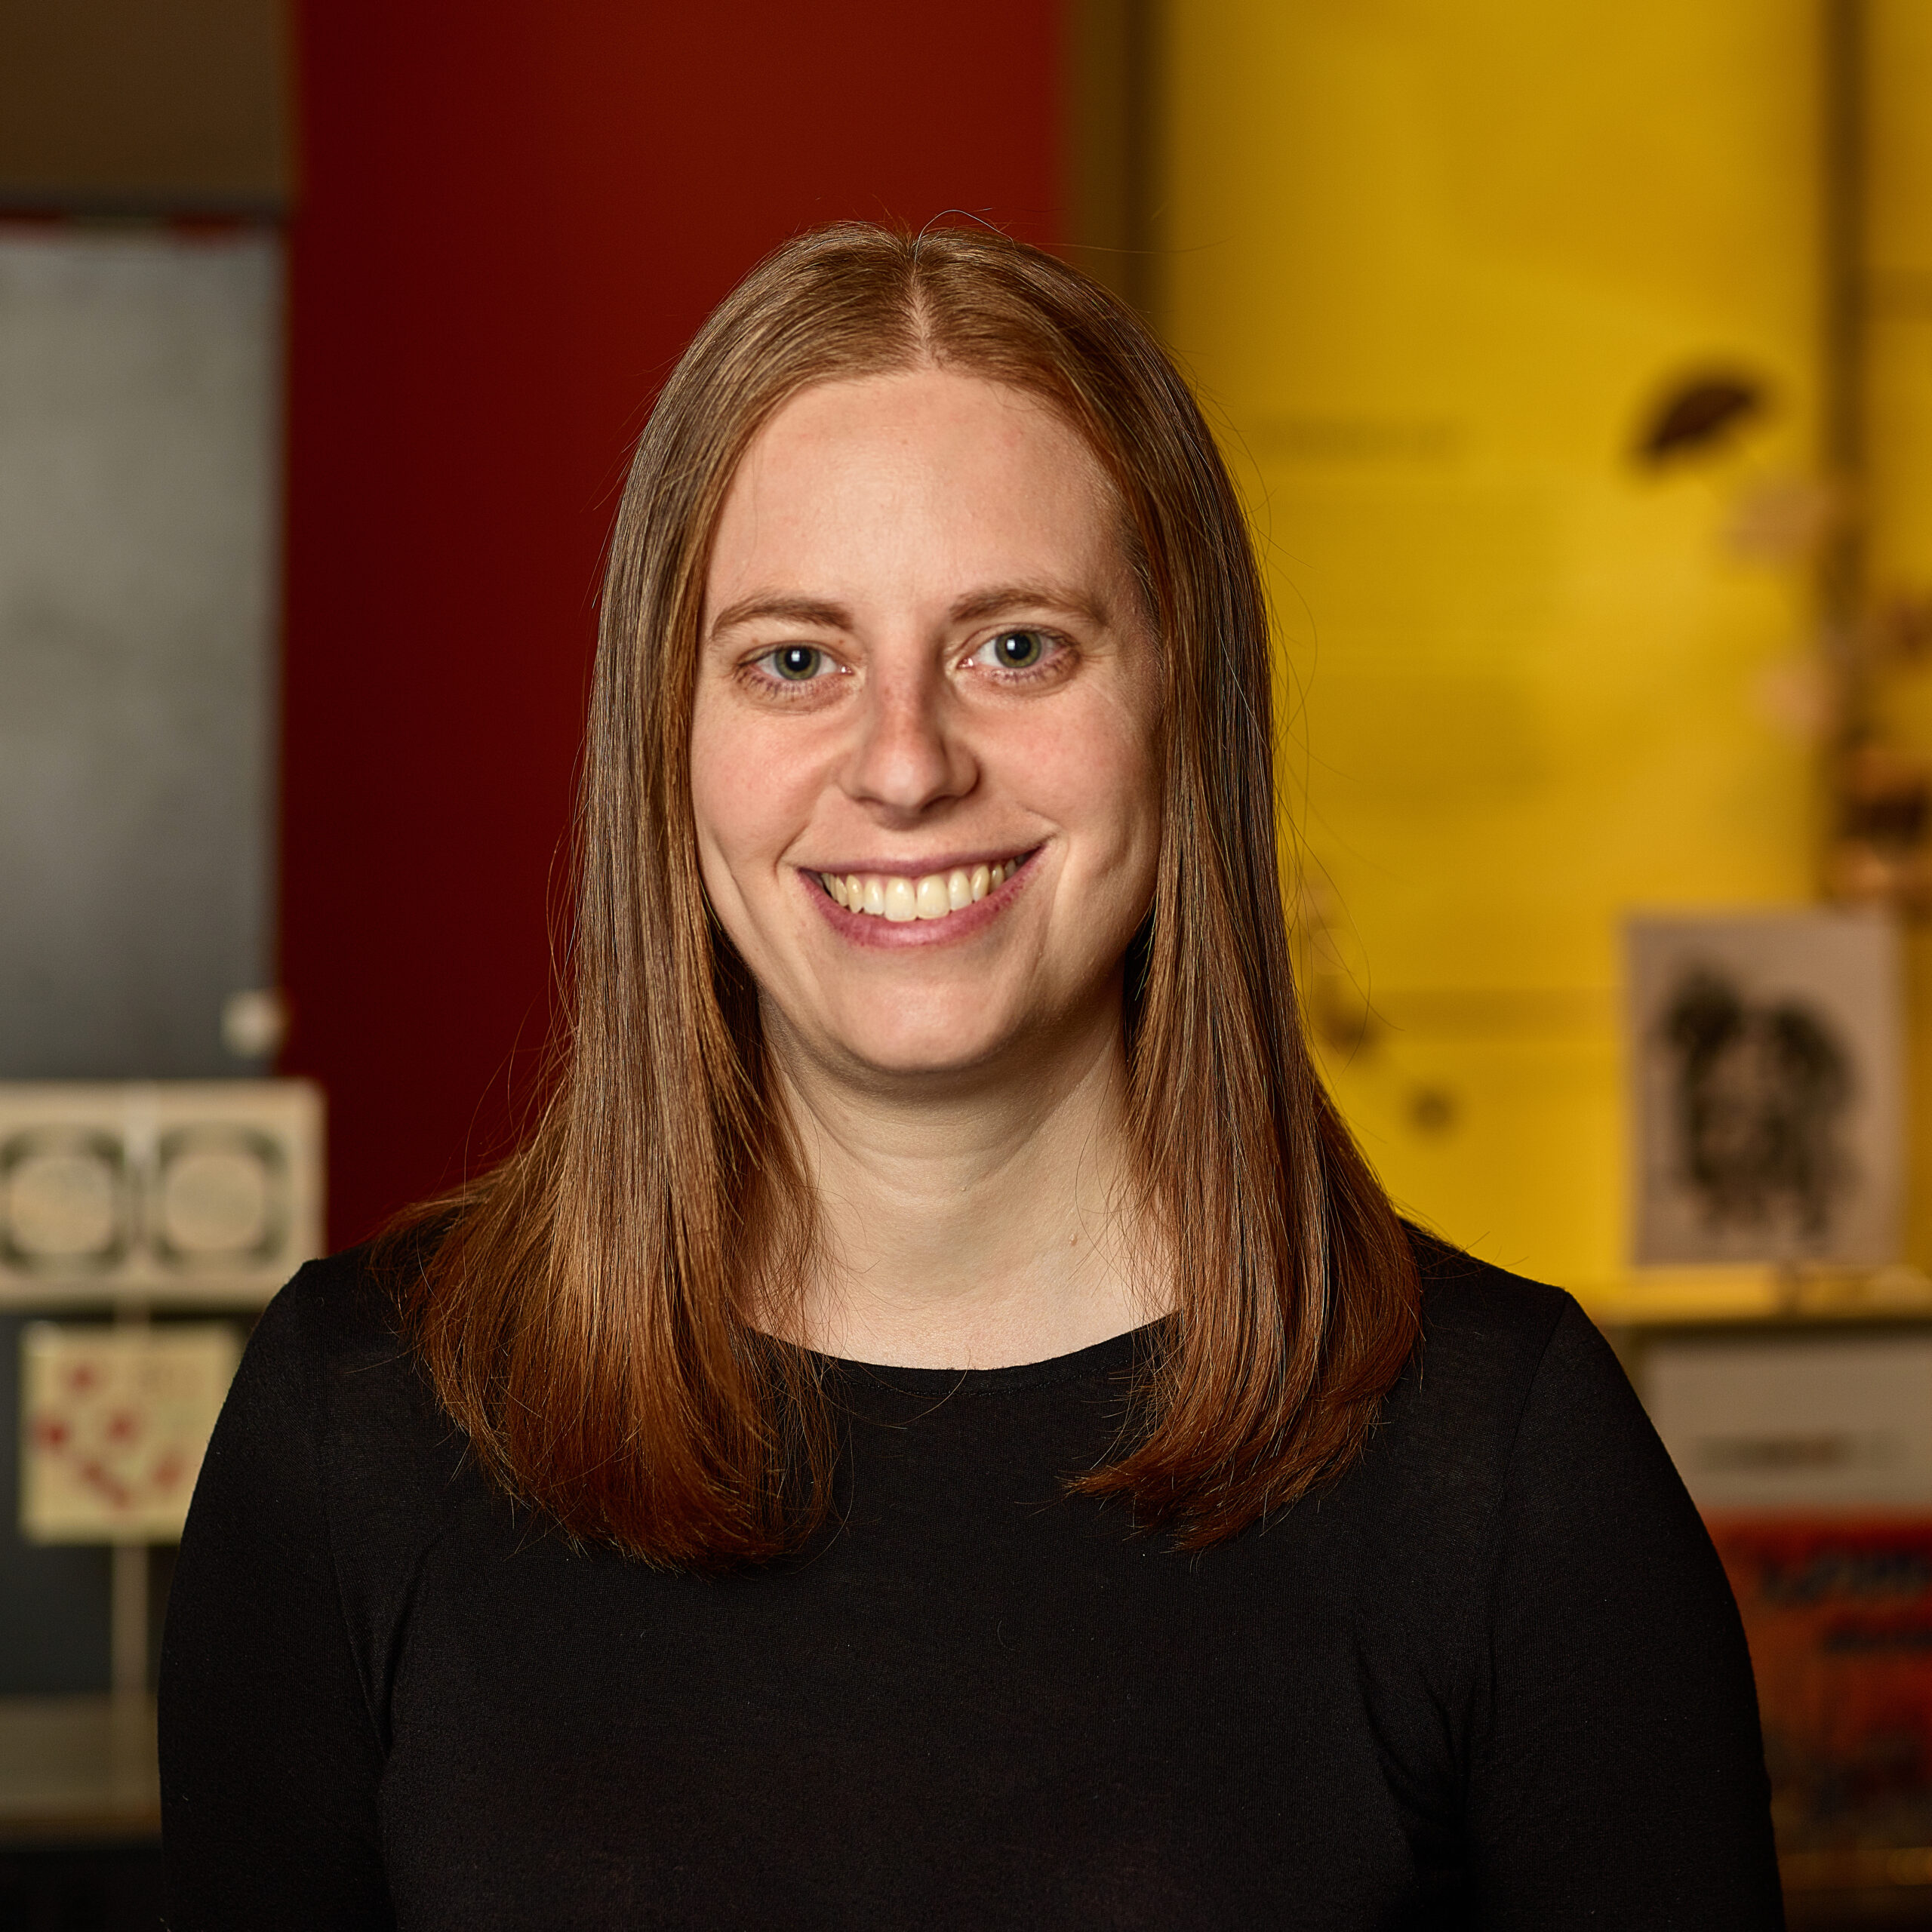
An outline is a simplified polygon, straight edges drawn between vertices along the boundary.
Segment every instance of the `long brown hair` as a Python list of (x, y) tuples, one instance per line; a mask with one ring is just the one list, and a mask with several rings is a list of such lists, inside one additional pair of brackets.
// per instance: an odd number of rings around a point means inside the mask
[(816, 1357), (764, 1334), (747, 1313), (783, 1305), (812, 1252), (814, 1208), (766, 1069), (755, 988), (706, 906), (695, 851), (688, 745), (701, 604), (712, 531), (741, 453), (772, 414), (807, 385), (936, 365), (971, 372), (1042, 398), (1084, 435), (1112, 481), (1164, 666), (1164, 818), (1155, 902), (1128, 960), (1129, 1129), (1140, 1211), (1183, 1265), (1117, 1460), (1072, 1478), (1079, 1491), (1130, 1496), (1137, 1517), (1198, 1548), (1292, 1502), (1356, 1455), (1418, 1332), (1417, 1270), (1401, 1226), (1340, 1121), (1309, 1058), (1293, 984), (1278, 860), (1267, 608), (1236, 494), (1190, 392), (1143, 324), (1104, 290), (1055, 259), (987, 230), (838, 225), (792, 240), (758, 266), (710, 316), (668, 380), (636, 451), (606, 574), (580, 814), (570, 1016), (548, 1100), (521, 1149), (456, 1198), (438, 1204), (403, 1283), (407, 1328), (443, 1403), (497, 1481), (577, 1536), (666, 1564), (703, 1567), (771, 1557), (808, 1537), (827, 1508), (837, 1444)]

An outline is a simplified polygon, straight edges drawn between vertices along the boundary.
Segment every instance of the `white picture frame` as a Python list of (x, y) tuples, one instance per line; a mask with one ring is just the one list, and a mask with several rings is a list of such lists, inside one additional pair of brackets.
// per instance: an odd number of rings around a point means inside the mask
[(1875, 912), (1809, 909), (1783, 913), (1639, 916), (1628, 924), (1628, 1022), (1635, 1182), (1633, 1258), (1639, 1266), (1725, 1264), (1881, 1266), (1897, 1257), (1903, 1189), (1903, 1042), (1898, 934), (1890, 918)]

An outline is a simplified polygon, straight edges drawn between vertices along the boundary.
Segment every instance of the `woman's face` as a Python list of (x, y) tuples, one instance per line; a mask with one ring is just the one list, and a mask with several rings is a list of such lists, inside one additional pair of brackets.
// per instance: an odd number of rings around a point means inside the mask
[(822, 1062), (881, 1075), (971, 1072), (1112, 1014), (1123, 952), (1152, 902), (1160, 833), (1156, 655), (1118, 533), (1118, 509), (1091, 451), (1054, 412), (1018, 392), (967, 374), (928, 371), (815, 386), (792, 399), (751, 443), (724, 502), (708, 575), (692, 732), (693, 795), (703, 879), (719, 919), (796, 1044)]

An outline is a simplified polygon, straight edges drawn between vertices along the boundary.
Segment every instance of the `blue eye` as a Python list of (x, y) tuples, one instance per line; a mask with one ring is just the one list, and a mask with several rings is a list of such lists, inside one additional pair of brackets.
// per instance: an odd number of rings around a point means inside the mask
[(767, 660), (776, 676), (786, 681), (801, 682), (810, 681), (817, 675), (825, 662), (825, 653), (814, 647), (794, 645), (780, 648), (769, 654)]
[(1004, 633), (992, 640), (986, 648), (995, 665), (1003, 669), (1020, 669), (1032, 668), (1041, 662), (1045, 654), (1048, 642), (1041, 633), (1027, 629)]

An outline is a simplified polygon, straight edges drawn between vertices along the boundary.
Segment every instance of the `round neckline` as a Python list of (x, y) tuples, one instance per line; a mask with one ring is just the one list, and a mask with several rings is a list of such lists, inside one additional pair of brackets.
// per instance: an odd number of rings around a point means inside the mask
[(861, 1377), (899, 1389), (907, 1393), (934, 1397), (958, 1394), (1012, 1392), (1114, 1374), (1132, 1367), (1146, 1352), (1146, 1345), (1172, 1317), (1164, 1316), (1068, 1354), (1030, 1363), (980, 1368), (901, 1365), (869, 1362), (849, 1358), (820, 1355), (818, 1358), (834, 1374)]

